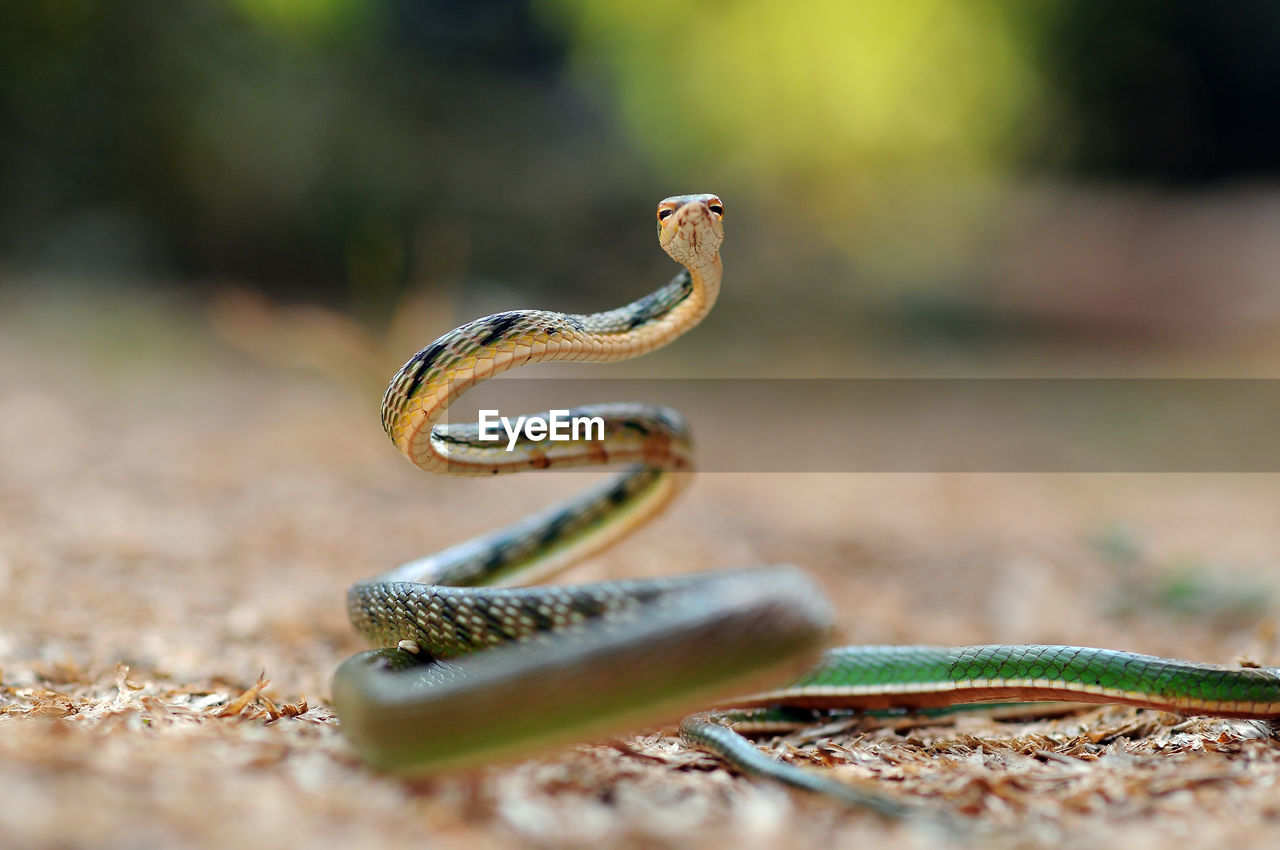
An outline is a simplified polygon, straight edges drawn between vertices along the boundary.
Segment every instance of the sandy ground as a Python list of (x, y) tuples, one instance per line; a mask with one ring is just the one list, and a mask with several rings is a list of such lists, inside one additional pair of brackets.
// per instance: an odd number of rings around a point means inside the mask
[[(334, 665), (361, 646), (343, 616), (343, 590), (352, 580), (484, 530), (579, 487), (587, 475), (526, 476), (497, 482), (437, 479), (416, 472), (393, 451), (378, 428), (375, 396), (359, 397), (324, 379), (268, 364), (227, 347), (198, 320), (156, 308), (70, 311), (10, 301), (0, 337), (0, 612), (0, 844), (29, 847), (303, 846), (307, 847), (583, 845), (936, 846), (945, 835), (936, 825), (891, 823), (736, 776), (657, 729), (618, 745), (584, 746), (525, 763), (428, 781), (406, 782), (365, 768), (345, 744), (326, 701)], [(1274, 627), (1276, 566), (1280, 558), (1280, 476), (1136, 475), (704, 474), (671, 514), (606, 556), (576, 570), (575, 579), (651, 575), (736, 564), (791, 561), (813, 571), (840, 607), (841, 639), (848, 642), (1055, 642), (1091, 644), (1212, 661), (1280, 662)], [(1054, 718), (996, 721), (979, 715), (912, 729), (840, 728), (761, 744), (793, 760), (918, 804), (957, 813), (969, 832), (951, 841), (1127, 848), (1273, 843), (1280, 838), (1280, 749), (1267, 725), (1101, 706)]]

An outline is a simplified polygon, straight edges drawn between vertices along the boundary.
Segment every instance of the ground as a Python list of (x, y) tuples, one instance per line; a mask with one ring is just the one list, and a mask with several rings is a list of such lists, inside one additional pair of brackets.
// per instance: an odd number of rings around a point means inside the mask
[[(0, 342), (0, 770), (8, 777), (0, 830), (14, 846), (512, 846), (543, 845), (936, 846), (942, 841), (1128, 848), (1272, 843), (1280, 837), (1280, 745), (1265, 722), (1179, 717), (1113, 706), (1008, 721), (975, 714), (932, 725), (885, 730), (851, 724), (761, 744), (788, 758), (955, 818), (897, 824), (745, 779), (681, 745), (667, 728), (461, 776), (407, 782), (366, 768), (346, 745), (327, 701), (331, 670), (361, 645), (344, 618), (343, 591), (351, 581), (489, 528), (580, 487), (591, 475), (524, 476), (496, 482), (432, 478), (412, 469), (379, 431), (375, 396), (243, 353), (187, 306), (42, 306), (14, 297)], [(1280, 478), (1270, 475), (703, 474), (670, 515), (572, 576), (581, 579), (662, 574), (736, 564), (791, 561), (813, 572), (837, 604), (843, 643), (1079, 642), (1223, 663), (1277, 660), (1272, 591), (1280, 542)]]

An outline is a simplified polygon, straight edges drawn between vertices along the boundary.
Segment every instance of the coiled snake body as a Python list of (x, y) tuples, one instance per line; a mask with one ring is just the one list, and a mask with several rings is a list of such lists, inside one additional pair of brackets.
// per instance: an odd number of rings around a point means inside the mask
[[(1125, 703), (1187, 713), (1266, 718), (1280, 713), (1280, 680), (1275, 669), (1218, 667), (1105, 650), (1061, 646), (847, 647), (818, 656), (834, 616), (820, 589), (794, 566), (755, 567), (673, 577), (571, 586), (497, 587), (515, 580), (540, 580), (613, 543), (659, 512), (687, 481), (691, 467), (688, 433), (682, 417), (672, 409), (635, 404), (589, 405), (569, 413), (604, 420), (603, 438), (560, 442), (537, 441), (523, 431), (512, 444), (484, 440), (477, 425), (438, 424), (448, 406), (476, 383), (524, 363), (573, 360), (611, 361), (635, 357), (666, 344), (698, 324), (712, 307), (720, 290), (724, 205), (715, 195), (685, 195), (662, 200), (657, 213), (660, 244), (685, 269), (663, 288), (622, 308), (587, 316), (524, 309), (481, 318), (446, 334), (410, 358), (391, 382), (382, 403), (382, 424), (398, 449), (423, 470), (476, 476), (599, 464), (626, 464), (620, 476), (560, 505), (353, 586), (347, 598), (352, 622), (379, 648), (350, 658), (335, 673), (332, 696), (345, 733), (369, 762), (403, 771), (435, 771), (672, 720), (694, 706), (727, 705), (750, 710), (694, 715), (680, 725), (685, 739), (753, 773), (893, 812), (893, 802), (765, 756), (730, 728), (775, 728), (781, 716), (768, 709), (909, 709), (973, 701), (1058, 700)], [(798, 673), (790, 686), (772, 686)]]

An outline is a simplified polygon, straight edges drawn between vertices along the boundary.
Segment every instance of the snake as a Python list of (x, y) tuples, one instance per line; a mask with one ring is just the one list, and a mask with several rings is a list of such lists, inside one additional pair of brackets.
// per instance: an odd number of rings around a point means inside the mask
[(786, 563), (573, 585), (545, 584), (569, 566), (604, 550), (657, 516), (689, 484), (693, 471), (692, 439), (686, 419), (670, 407), (633, 403), (589, 404), (567, 411), (603, 426), (576, 439), (554, 441), (527, 425), (498, 442), (477, 423), (447, 423), (445, 411), (474, 385), (521, 365), (555, 361), (621, 361), (668, 344), (700, 323), (714, 305), (721, 288), (725, 206), (717, 194), (691, 194), (661, 200), (656, 213), (659, 244), (682, 268), (667, 285), (618, 309), (582, 315), (532, 309), (503, 312), (465, 323), (414, 354), (390, 381), (382, 400), (382, 425), (398, 451), (423, 470), (454, 475), (496, 476), (524, 471), (610, 465), (621, 471), (569, 500), (351, 586), (346, 601), (351, 622), (376, 647), (346, 659), (333, 674), (332, 701), (344, 734), (368, 764), (401, 774), (430, 774), (517, 758), (532, 752), (678, 722), (682, 739), (747, 773), (898, 816), (904, 808), (891, 798), (771, 757), (743, 736), (795, 729), (824, 712), (909, 712), (967, 703), (1061, 701), (1122, 704), (1185, 714), (1264, 719), (1280, 715), (1280, 669), (1227, 667), (1089, 647), (1047, 645), (861, 646), (826, 649), (836, 614), (819, 585), (802, 570)]

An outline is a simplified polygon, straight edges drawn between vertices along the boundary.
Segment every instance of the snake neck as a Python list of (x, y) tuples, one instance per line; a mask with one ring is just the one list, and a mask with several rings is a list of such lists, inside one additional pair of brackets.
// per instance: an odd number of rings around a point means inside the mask
[(634, 358), (666, 345), (698, 325), (714, 306), (720, 291), (723, 266), (717, 254), (713, 259), (703, 264), (686, 266), (687, 275), (678, 276), (671, 284), (645, 298), (614, 311), (585, 318), (589, 329), (594, 326), (603, 330), (596, 346), (599, 360), (617, 360)]
[(718, 253), (712, 260), (702, 265), (688, 267), (692, 286), (692, 290), (688, 298), (672, 311), (674, 313), (682, 309), (686, 311), (682, 316), (675, 317), (677, 329), (670, 339), (677, 337), (698, 324), (708, 314), (715, 304), (719, 294), (723, 270), (721, 260)]

